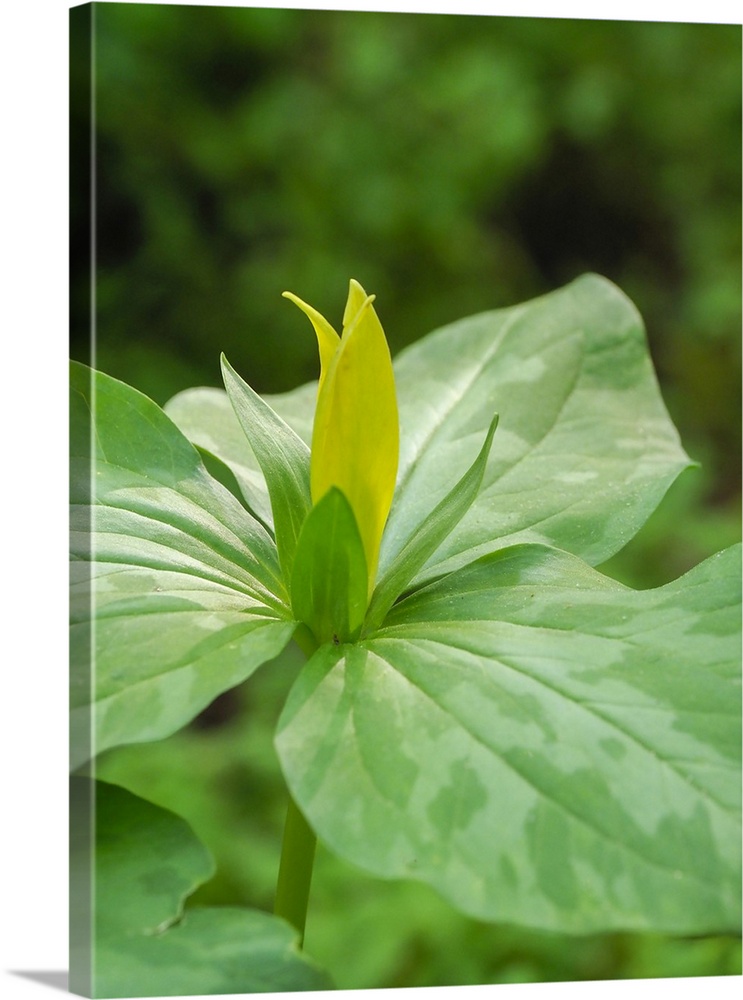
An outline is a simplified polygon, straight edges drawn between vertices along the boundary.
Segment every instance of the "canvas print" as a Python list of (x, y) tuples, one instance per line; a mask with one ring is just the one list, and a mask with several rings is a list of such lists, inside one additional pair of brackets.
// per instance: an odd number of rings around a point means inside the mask
[(277, 8), (93, 3), (71, 9), (71, 991), (87, 997), (132, 997), (740, 975), (740, 580), (741, 36), (738, 26)]

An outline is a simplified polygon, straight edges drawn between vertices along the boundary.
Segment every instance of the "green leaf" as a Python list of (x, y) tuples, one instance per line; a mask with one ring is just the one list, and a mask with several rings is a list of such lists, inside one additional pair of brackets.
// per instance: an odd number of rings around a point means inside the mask
[(318, 643), (352, 641), (359, 633), (367, 605), (367, 570), (363, 545), (354, 514), (344, 494), (338, 488), (331, 488), (312, 510), (302, 529), (295, 559), (291, 585), (292, 604), (295, 616), (309, 627)]
[(161, 738), (186, 724), (218, 694), (245, 679), (260, 664), (280, 653), (294, 630), (272, 538), (231, 493), (207, 473), (196, 450), (152, 401), (127, 385), (73, 363), (71, 391), (71, 488), (72, 566), (71, 570), (72, 762), (76, 768), (92, 754), (119, 744)]
[(73, 860), (73, 875), (86, 881), (84, 868), (94, 862), (94, 911), (92, 932), (71, 951), (71, 977), (77, 982), (92, 980), (92, 997), (127, 997), (279, 991), (329, 988), (329, 978), (299, 950), (296, 932), (277, 917), (257, 911), (237, 908), (183, 908), (188, 896), (214, 873), (213, 860), (183, 819), (114, 785), (95, 782), (95, 851), (81, 851)]
[(277, 747), (291, 792), (322, 840), (344, 858), (380, 877), (408, 877), (430, 883), (458, 908), (477, 918), (578, 933), (622, 928), (692, 934), (734, 930), (740, 923), (740, 550), (734, 548), (710, 559), (678, 581), (653, 591), (634, 592), (608, 579), (569, 554), (529, 544), (503, 550), (433, 584), (396, 605), (380, 633), (349, 648), (321, 647), (297, 679), (280, 721)]
[(438, 330), (400, 354), (394, 363), (402, 428), (397, 493), (383, 539), (379, 573), (385, 572), (451, 486), (473, 462), (495, 409), (501, 414), (498, 435), (485, 472), (481, 493), (418, 578), (420, 582), (453, 570), (494, 549), (518, 542), (541, 542), (563, 548), (597, 565), (624, 546), (639, 530), (680, 471), (690, 464), (660, 397), (640, 317), (631, 302), (610, 282), (589, 274), (562, 289), (521, 305), (472, 317)]
[(498, 420), (497, 414), (491, 424), (480, 452), (470, 468), (449, 493), (428, 516), (417, 532), (398, 554), (375, 589), (366, 619), (366, 631), (370, 632), (379, 627), (395, 600), (461, 519), (473, 502), (479, 490)]
[(312, 505), (310, 494), (310, 450), (302, 440), (232, 368), (223, 355), (222, 368), (227, 394), (264, 475), (269, 493), (279, 556), (285, 579), (289, 579), (300, 531)]

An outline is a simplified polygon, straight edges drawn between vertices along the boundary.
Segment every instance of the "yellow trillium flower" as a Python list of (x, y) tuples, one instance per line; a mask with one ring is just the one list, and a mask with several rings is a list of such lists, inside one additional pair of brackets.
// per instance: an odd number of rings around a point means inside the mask
[(399, 422), (391, 356), (382, 327), (372, 304), (375, 296), (367, 296), (360, 284), (351, 279), (341, 337), (321, 314), (291, 293), (283, 293), (309, 317), (317, 336), (321, 366), (311, 452), (310, 483), (312, 501), (314, 505), (334, 486), (342, 491), (354, 512), (364, 548), (369, 576), (369, 596), (373, 589), (382, 534), (393, 498), (399, 455)]

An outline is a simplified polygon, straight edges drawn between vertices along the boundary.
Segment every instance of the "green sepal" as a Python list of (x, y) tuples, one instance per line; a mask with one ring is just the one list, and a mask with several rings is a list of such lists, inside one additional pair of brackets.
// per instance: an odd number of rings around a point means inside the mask
[(289, 579), (301, 528), (312, 506), (310, 494), (310, 452), (307, 446), (273, 409), (238, 375), (222, 354), (221, 362), (225, 388), (243, 430), (259, 463), (267, 484), (273, 516), (277, 548), (284, 579)]
[(380, 580), (373, 594), (366, 620), (365, 633), (369, 633), (380, 626), (393, 603), (462, 518), (474, 501), (480, 488), (498, 421), (497, 413), (492, 420), (482, 447), (477, 457), (468, 470), (423, 522), (418, 530), (398, 553)]
[(228, 490), (241, 504), (266, 530), (269, 535), (273, 535), (273, 527), (261, 517), (259, 512), (252, 507), (231, 467), (207, 448), (194, 444), (205, 468), (210, 475)]
[(358, 637), (367, 607), (367, 569), (362, 540), (354, 514), (344, 494), (338, 488), (331, 488), (312, 510), (305, 522), (298, 541), (291, 581), (291, 601), (295, 617), (309, 627), (318, 643), (352, 641)]

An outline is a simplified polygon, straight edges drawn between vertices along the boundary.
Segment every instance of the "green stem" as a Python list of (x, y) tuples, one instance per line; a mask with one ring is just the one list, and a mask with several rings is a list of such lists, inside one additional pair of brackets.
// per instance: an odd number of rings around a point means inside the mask
[(300, 946), (303, 942), (316, 842), (315, 834), (292, 799), (290, 797), (285, 826), (274, 908), (275, 914), (285, 919), (300, 932)]
[[(300, 932), (300, 947), (303, 942), (310, 887), (316, 846), (316, 835), (290, 796), (285, 824), (274, 907), (275, 914), (285, 919)], [(301, 624), (293, 637), (309, 660), (318, 647), (309, 629)]]

